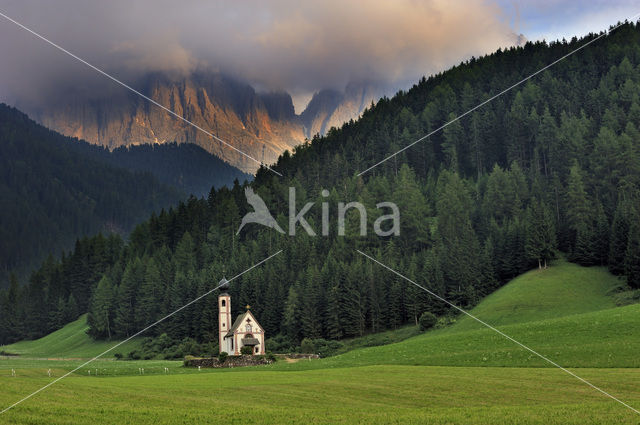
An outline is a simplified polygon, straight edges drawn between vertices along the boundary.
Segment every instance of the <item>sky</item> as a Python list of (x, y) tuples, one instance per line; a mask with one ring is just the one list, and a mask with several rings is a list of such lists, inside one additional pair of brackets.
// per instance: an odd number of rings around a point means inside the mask
[[(299, 113), (314, 92), (327, 88), (342, 90), (348, 82), (368, 82), (393, 91), (409, 86), (423, 76), (441, 71), (473, 56), (478, 56), (519, 43), (521, 33), (527, 40), (568, 38), (605, 29), (616, 22), (640, 13), (640, 6), (625, 0), (574, 2), (550, 0), (527, 1), (489, 0), (327, 0), (310, 2), (297, 0), (248, 0), (233, 2), (193, 0), (112, 0), (103, 2), (80, 0), (0, 0), (0, 11), (98, 67), (135, 87), (136, 80), (148, 72), (160, 71), (179, 76), (198, 70), (220, 71), (246, 81), (261, 91), (283, 90), (291, 93)], [(72, 90), (81, 91), (89, 98), (104, 95), (105, 91), (114, 90), (113, 83), (0, 16), (0, 100), (21, 107), (34, 108)]]

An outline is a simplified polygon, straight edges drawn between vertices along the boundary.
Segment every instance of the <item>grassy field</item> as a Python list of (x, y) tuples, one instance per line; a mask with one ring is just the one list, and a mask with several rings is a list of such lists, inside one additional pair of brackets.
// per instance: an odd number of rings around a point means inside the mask
[[(3, 415), (2, 423), (31, 424), (180, 424), (204, 423), (259, 424), (359, 423), (376, 424), (400, 423), (431, 424), (612, 424), (637, 423), (637, 416), (578, 381), (553, 369), (370, 366), (330, 370), (279, 372), (256, 369), (249, 373), (228, 372), (161, 376), (96, 378), (82, 377), (67, 378)], [(640, 403), (640, 371), (615, 369), (580, 369), (581, 375), (630, 402)], [(33, 377), (21, 379), (0, 378), (2, 385), (0, 399), (4, 404), (18, 399), (46, 383), (46, 379)]]
[[(310, 423), (531, 424), (640, 424), (640, 416), (491, 331), (464, 317), (452, 325), (385, 346), (359, 349), (326, 359), (251, 368), (216, 370), (185, 369), (176, 361), (134, 361), (98, 360), (1, 416), (0, 423), (31, 424), (74, 424), (119, 423), (142, 424), (233, 423), (284, 424)], [(481, 302), (472, 313), (557, 362), (635, 407), (640, 408), (640, 304), (616, 308), (611, 295), (620, 282), (601, 268), (587, 269), (561, 262), (548, 270), (527, 272)], [(46, 372), (51, 367), (54, 378), (82, 363), (79, 359), (49, 360), (42, 357), (85, 357), (105, 348), (88, 340), (70, 348), (45, 339), (6, 347), (7, 352), (20, 350), (26, 356), (0, 359), (0, 410), (51, 381)], [(69, 341), (79, 341), (81, 337), (65, 327), (61, 335), (68, 335)], [(77, 331), (83, 326), (74, 322)]]
[[(23, 341), (13, 344), (1, 347), (0, 349), (9, 353), (13, 353), (25, 356), (43, 358), (91, 358), (105, 351), (114, 345), (117, 342), (109, 341), (95, 341), (88, 336), (86, 332), (88, 328), (86, 321), (86, 315), (83, 315), (75, 321), (68, 324), (63, 328), (48, 335), (40, 339), (32, 341)], [(118, 347), (114, 352), (127, 353), (140, 348), (141, 339), (133, 339)], [(110, 352), (109, 357), (113, 357), (113, 352)]]
[[(564, 261), (547, 270), (533, 270), (517, 278), (482, 301), (471, 313), (527, 346), (567, 367), (640, 367), (640, 303), (616, 308), (611, 293), (620, 286), (619, 280), (601, 268), (584, 268)], [(288, 369), (343, 367), (354, 365), (394, 364), (448, 366), (480, 366), (547, 367), (548, 363), (467, 316), (463, 316), (451, 326), (425, 333), (398, 343), (352, 351), (342, 355), (314, 362), (275, 366)]]

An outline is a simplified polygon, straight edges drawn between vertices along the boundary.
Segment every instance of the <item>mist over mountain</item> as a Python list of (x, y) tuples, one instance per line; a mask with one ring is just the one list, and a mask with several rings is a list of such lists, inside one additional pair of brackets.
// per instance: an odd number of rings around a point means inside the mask
[[(349, 120), (357, 118), (363, 110), (382, 95), (383, 90), (371, 84), (349, 84), (344, 91), (322, 90), (315, 94), (302, 114), (296, 115), (291, 95), (283, 91), (260, 93), (248, 84), (220, 73), (211, 70), (194, 72), (185, 77), (178, 77), (170, 73), (151, 72), (136, 84), (144, 94), (259, 161), (269, 164), (275, 162), (279, 155), (317, 134), (323, 135), (333, 126), (338, 127)], [(87, 90), (77, 89), (57, 97), (43, 106), (30, 111), (40, 123), (65, 135), (75, 137), (112, 149), (139, 144), (194, 143), (239, 169), (251, 173), (256, 171), (259, 164), (147, 101), (133, 93), (91, 92)]]
[(385, 94), (383, 89), (372, 84), (363, 84), (349, 83), (343, 93), (335, 90), (328, 89), (320, 91), (316, 93), (300, 116), (305, 128), (305, 133), (309, 138), (316, 134), (324, 135), (332, 127), (338, 128), (344, 123), (352, 119), (356, 119), (364, 110), (379, 99)]
[[(406, 89), (423, 76), (442, 71), (464, 59), (523, 41), (506, 18), (501, 6), (481, 0), (468, 0), (463, 6), (442, 0), (381, 2), (360, 0), (347, 3), (331, 0), (320, 3), (280, 0), (268, 3), (251, 0), (235, 4), (186, 0), (179, 3), (143, 0), (134, 4), (120, 0), (103, 4), (73, 0), (61, 0), (55, 3), (9, 0), (2, 12), (92, 65), (175, 111), (260, 161), (272, 164), (280, 153), (359, 115), (363, 108), (382, 93), (390, 95), (400, 89)], [(0, 99), (27, 112), (43, 124), (62, 133), (112, 148), (124, 145), (173, 141), (194, 143), (246, 172), (254, 172), (259, 164), (180, 122), (84, 65), (14, 24), (0, 26), (0, 54), (5, 59), (0, 66)], [(303, 113), (304, 103), (315, 93), (319, 96), (301, 116), (292, 112)]]

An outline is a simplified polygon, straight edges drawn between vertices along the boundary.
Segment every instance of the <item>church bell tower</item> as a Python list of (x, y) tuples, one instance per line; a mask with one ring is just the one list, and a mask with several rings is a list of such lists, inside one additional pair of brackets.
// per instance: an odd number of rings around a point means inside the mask
[(231, 327), (231, 303), (230, 305), (231, 298), (227, 291), (229, 287), (229, 283), (224, 277), (219, 284), (219, 289), (222, 291), (218, 298), (219, 322), (219, 352), (225, 351), (230, 354), (232, 354), (226, 346), (225, 336)]

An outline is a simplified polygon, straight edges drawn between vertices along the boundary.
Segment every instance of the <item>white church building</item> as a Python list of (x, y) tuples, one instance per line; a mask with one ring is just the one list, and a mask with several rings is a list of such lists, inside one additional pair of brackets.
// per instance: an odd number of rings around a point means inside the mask
[(242, 346), (251, 346), (254, 355), (265, 355), (265, 332), (251, 312), (248, 305), (246, 312), (238, 316), (232, 324), (231, 320), (232, 316), (231, 309), (231, 296), (226, 292), (229, 287), (228, 282), (223, 277), (219, 287), (222, 292), (218, 298), (219, 320), (219, 352), (226, 352), (230, 355), (240, 355)]

